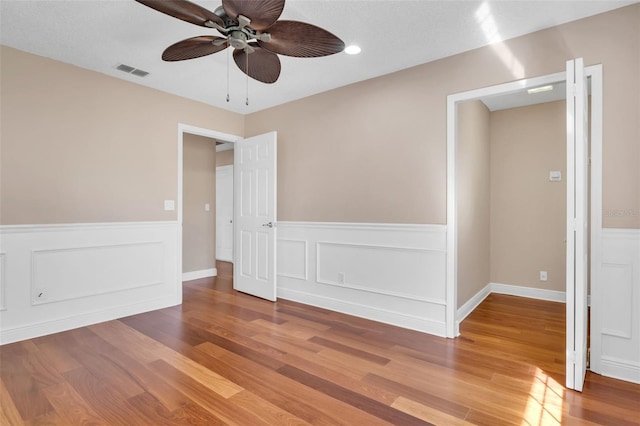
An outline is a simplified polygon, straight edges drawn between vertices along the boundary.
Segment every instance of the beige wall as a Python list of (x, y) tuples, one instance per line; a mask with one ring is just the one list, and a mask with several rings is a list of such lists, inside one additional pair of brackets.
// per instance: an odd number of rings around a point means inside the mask
[(216, 159), (216, 167), (219, 167), (229, 165), (233, 165), (234, 163), (234, 151), (235, 150), (231, 149), (229, 150), (221, 151), (217, 152)]
[(605, 227), (640, 228), (640, 82), (640, 3), (610, 12), (504, 42), (313, 96), (249, 115), (246, 122), (246, 135), (250, 136), (272, 130), (278, 130), (278, 195), (278, 211), (280, 220), (421, 223), (446, 223), (446, 95), (528, 77), (539, 76), (564, 71), (567, 58), (584, 57), (586, 65), (602, 63), (604, 71), (604, 211), (614, 213), (604, 218)]
[(583, 56), (587, 64), (604, 64), (604, 224), (608, 227), (640, 228), (640, 81), (640, 3), (628, 7), (341, 88), (252, 114), (246, 117), (62, 63), (2, 47), (1, 78), (1, 224), (159, 220), (175, 220), (175, 212), (162, 211), (163, 199), (177, 199), (176, 127), (179, 122), (246, 136), (278, 130), (278, 207), (280, 220), (419, 223), (446, 223), (446, 95), (471, 89), (564, 70), (566, 59)]
[(458, 134), (456, 160), (457, 218), (458, 257), (457, 272), (458, 291), (457, 298), (458, 308), (485, 287), (490, 281), (490, 159), (490, 112), (481, 101), (461, 103), (458, 108)]
[(177, 123), (182, 123), (242, 136), (244, 129), (243, 116), (104, 75), (2, 46), (1, 51), (1, 97), (0, 224), (28, 224), (176, 220), (176, 211), (163, 211), (163, 199), (177, 200)]
[[(565, 291), (566, 188), (566, 129), (565, 100), (537, 105), (492, 112), (491, 116), (491, 282), (561, 291)], [(549, 173), (552, 169), (562, 171), (562, 182), (549, 182)], [(548, 282), (539, 281), (540, 270), (548, 271)]]
[[(215, 268), (216, 188), (216, 161), (215, 140), (206, 137), (188, 134), (184, 134), (183, 143), (183, 272), (189, 272)], [(204, 204), (209, 204), (210, 210), (206, 212)]]

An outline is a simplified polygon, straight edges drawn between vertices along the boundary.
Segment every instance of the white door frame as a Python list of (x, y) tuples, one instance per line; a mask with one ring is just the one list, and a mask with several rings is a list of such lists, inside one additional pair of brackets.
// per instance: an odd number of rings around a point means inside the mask
[[(459, 321), (457, 317), (457, 219), (456, 157), (457, 143), (457, 103), (475, 100), (488, 96), (510, 93), (533, 87), (541, 86), (566, 80), (566, 71), (544, 76), (516, 81), (454, 94), (447, 96), (447, 192), (446, 307), (446, 336), (453, 339), (459, 335)], [(600, 299), (600, 279), (602, 215), (602, 65), (585, 67), (586, 75), (591, 77), (591, 138), (590, 142), (591, 162), (591, 191), (590, 195), (591, 223), (591, 296), (592, 317), (591, 332), (591, 371), (599, 372), (600, 338), (594, 331), (594, 322), (597, 318), (598, 312), (597, 305)]]
[[(178, 228), (177, 232), (178, 248), (177, 259), (178, 265), (177, 269), (178, 281), (181, 284), (183, 280), (182, 275), (182, 255), (183, 243), (182, 234), (183, 212), (183, 137), (185, 133), (212, 138), (218, 141), (234, 143), (244, 138), (240, 136), (224, 133), (218, 131), (202, 128), (181, 123), (178, 123), (178, 165), (177, 200), (176, 204)], [(178, 288), (177, 301), (182, 304), (182, 284)], [(234, 189), (234, 197), (235, 195), (235, 187)]]

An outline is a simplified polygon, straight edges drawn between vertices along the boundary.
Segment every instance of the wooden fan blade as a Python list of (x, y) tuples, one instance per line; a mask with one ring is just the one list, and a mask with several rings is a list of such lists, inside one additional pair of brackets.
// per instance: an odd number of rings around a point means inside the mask
[[(223, 50), (228, 46), (226, 39), (214, 36), (199, 36), (180, 41), (168, 47), (162, 54), (162, 59), (166, 61), (178, 61), (197, 58), (212, 54)], [(217, 41), (221, 41), (215, 44), (213, 43)]]
[(307, 23), (295, 21), (278, 21), (266, 31), (271, 35), (271, 41), (258, 41), (260, 46), (274, 53), (296, 57), (319, 57), (334, 54), (343, 51), (345, 46), (343, 41), (331, 33), (319, 27)]
[(171, 16), (196, 25), (207, 27), (206, 22), (211, 21), (224, 27), (224, 23), (221, 18), (216, 15), (212, 12), (198, 5), (185, 0), (135, 0), (138, 2), (153, 9)]
[(284, 8), (285, 0), (222, 0), (222, 5), (227, 15), (233, 19), (237, 19), (240, 14), (252, 20), (249, 25), (253, 30), (261, 31), (266, 29), (275, 23), (280, 16)]
[[(250, 77), (264, 83), (270, 84), (276, 82), (280, 74), (281, 68), (281, 64), (277, 55), (261, 48), (256, 43), (249, 43), (256, 50), (249, 55), (242, 49), (236, 49), (233, 53), (234, 61), (241, 70)], [(247, 55), (248, 57), (248, 71), (247, 68)]]

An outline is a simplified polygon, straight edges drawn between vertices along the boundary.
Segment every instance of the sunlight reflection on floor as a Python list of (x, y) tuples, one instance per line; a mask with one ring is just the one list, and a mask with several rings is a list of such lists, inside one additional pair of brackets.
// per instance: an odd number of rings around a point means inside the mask
[(561, 425), (565, 388), (542, 370), (536, 367), (535, 377), (532, 382), (526, 407), (523, 413), (523, 418), (522, 425)]

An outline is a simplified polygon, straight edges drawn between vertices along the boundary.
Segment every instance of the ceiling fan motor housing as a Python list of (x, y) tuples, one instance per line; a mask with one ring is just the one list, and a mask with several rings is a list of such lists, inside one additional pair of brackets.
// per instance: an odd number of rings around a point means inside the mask
[(229, 43), (233, 48), (238, 49), (244, 49), (247, 45), (248, 36), (244, 32), (240, 30), (235, 30), (230, 33), (229, 39)]

